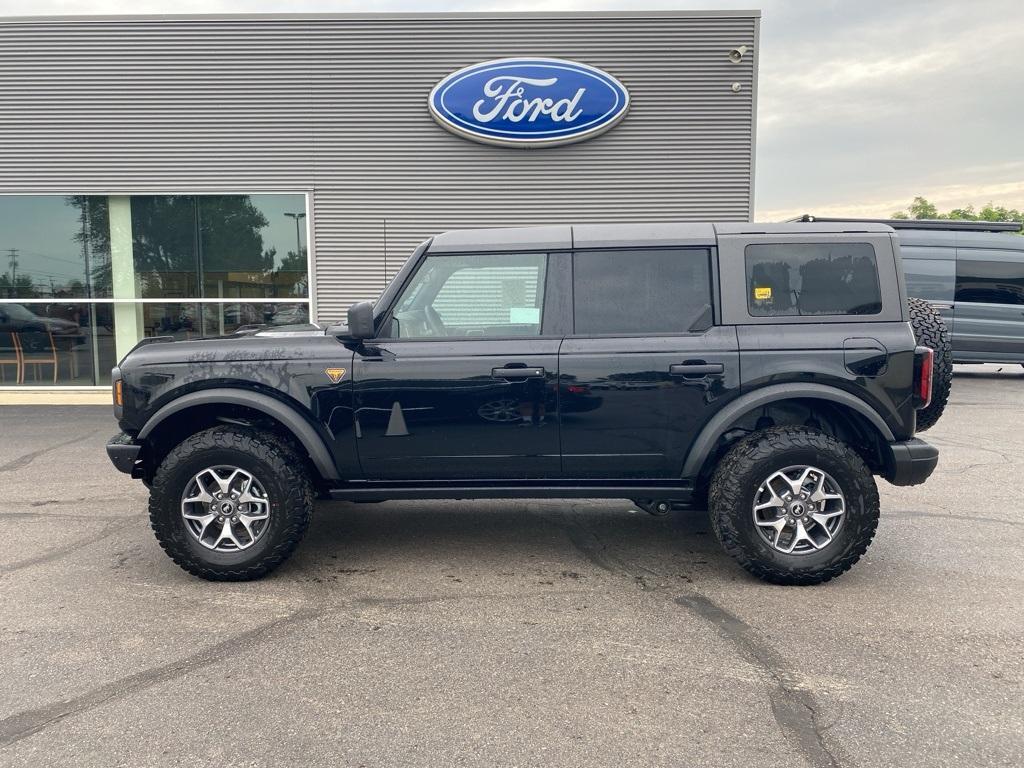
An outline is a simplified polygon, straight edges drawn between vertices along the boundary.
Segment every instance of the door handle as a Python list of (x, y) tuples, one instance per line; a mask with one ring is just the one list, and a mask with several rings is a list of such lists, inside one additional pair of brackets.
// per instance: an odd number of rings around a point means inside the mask
[(492, 368), (491, 373), (492, 378), (509, 380), (516, 379), (545, 378), (546, 372), (543, 367), (520, 367), (504, 366), (506, 367)]
[(720, 363), (707, 363), (703, 361), (695, 361), (679, 364), (670, 365), (669, 370), (670, 374), (674, 376), (680, 376), (688, 378), (699, 378), (709, 376), (720, 375), (724, 373), (724, 364)]

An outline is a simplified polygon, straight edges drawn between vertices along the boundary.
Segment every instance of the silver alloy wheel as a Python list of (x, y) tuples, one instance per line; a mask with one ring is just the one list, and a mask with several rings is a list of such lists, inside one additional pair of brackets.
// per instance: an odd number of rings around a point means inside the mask
[(237, 467), (221, 465), (200, 470), (186, 486), (181, 499), (181, 510), (186, 529), (203, 546), (212, 550), (230, 552), (245, 550), (255, 543), (268, 528), (270, 510), (268, 497), (263, 487), (251, 474)]
[(758, 533), (771, 546), (781, 553), (802, 555), (819, 551), (830, 544), (842, 525), (846, 512), (845, 498), (839, 485), (829, 474), (814, 466), (796, 465), (776, 471), (761, 484), (754, 498), (752, 515)]

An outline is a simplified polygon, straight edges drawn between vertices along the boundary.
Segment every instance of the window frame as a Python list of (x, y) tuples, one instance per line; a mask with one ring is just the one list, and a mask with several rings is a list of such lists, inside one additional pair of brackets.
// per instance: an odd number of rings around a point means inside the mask
[[(121, 305), (182, 303), (195, 304), (226, 304), (241, 303), (264, 304), (306, 304), (310, 323), (316, 323), (317, 304), (314, 231), (314, 191), (310, 188), (292, 188), (288, 189), (261, 189), (244, 191), (213, 189), (200, 192), (183, 190), (141, 189), (114, 192), (101, 190), (92, 192), (64, 191), (28, 192), (0, 191), (0, 198), (25, 198), (82, 196), (115, 198), (140, 196), (177, 196), (210, 197), (274, 195), (301, 195), (304, 201), (305, 219), (304, 233), (306, 248), (307, 296), (302, 298), (234, 299), (227, 297), (169, 299), (165, 297), (137, 298), (97, 297), (67, 299), (41, 298), (0, 298), (0, 304), (51, 304), (55, 303), (96, 305), (101, 304)], [(12, 385), (0, 384), (0, 392), (22, 392), (62, 390), (108, 392), (109, 384), (58, 384), (44, 385)], [(126, 351), (115, 350), (115, 358), (120, 359)]]
[[(558, 293), (558, 283), (562, 282), (561, 271), (558, 267), (561, 252), (542, 250), (469, 250), (462, 252), (431, 252), (428, 248), (423, 250), (415, 265), (394, 295), (378, 322), (374, 342), (398, 343), (484, 341), (522, 341), (540, 339), (562, 338), (564, 335), (553, 328), (558, 323), (555, 299)], [(395, 312), (405, 293), (429, 259), (458, 258), (496, 255), (540, 255), (545, 257), (544, 286), (542, 301), (540, 331), (539, 335), (494, 335), (419, 337), (397, 337), (390, 335)], [(389, 335), (381, 335), (386, 330)]]
[[(640, 338), (686, 336), (691, 337), (704, 335), (713, 326), (719, 324), (718, 309), (718, 298), (719, 292), (716, 251), (714, 247), (703, 245), (660, 245), (656, 246), (639, 246), (635, 247), (621, 246), (601, 248), (588, 248), (574, 249), (570, 252), (568, 286), (570, 295), (568, 332), (565, 336), (577, 339), (628, 338)], [(689, 330), (660, 332), (588, 333), (577, 333), (575, 326), (575, 258), (577, 254), (623, 252), (646, 252), (683, 251), (704, 253), (706, 261), (708, 280), (707, 304), (711, 307), (712, 319), (709, 328), (693, 331)]]

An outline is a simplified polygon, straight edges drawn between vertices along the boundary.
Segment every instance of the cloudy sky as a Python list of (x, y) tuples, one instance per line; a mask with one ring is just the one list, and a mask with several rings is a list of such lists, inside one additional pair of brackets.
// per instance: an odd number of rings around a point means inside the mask
[[(288, 11), (512, 11), (549, 10), (760, 8), (762, 12), (756, 203), (757, 219), (774, 220), (805, 212), (839, 215), (883, 216), (905, 206), (916, 195), (926, 196), (942, 209), (989, 202), (1024, 209), (1024, 31), (1019, 0), (764, 0), (757, 2), (718, 0), (659, 2), (655, 0), (429, 0), (418, 2), (408, 0), (291, 0)], [(280, 12), (284, 6), (277, 0), (132, 0), (131, 13)], [(122, 0), (0, 0), (0, 15), (124, 13), (128, 5)]]

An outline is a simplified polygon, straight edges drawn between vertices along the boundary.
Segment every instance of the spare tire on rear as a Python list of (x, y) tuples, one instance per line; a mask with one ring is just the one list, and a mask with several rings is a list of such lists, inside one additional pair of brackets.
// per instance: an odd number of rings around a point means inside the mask
[(927, 407), (917, 411), (917, 431), (925, 431), (938, 422), (947, 403), (951, 389), (953, 354), (949, 332), (940, 314), (928, 301), (918, 298), (908, 298), (908, 308), (911, 325), (918, 345), (930, 347), (934, 352), (931, 402)]

